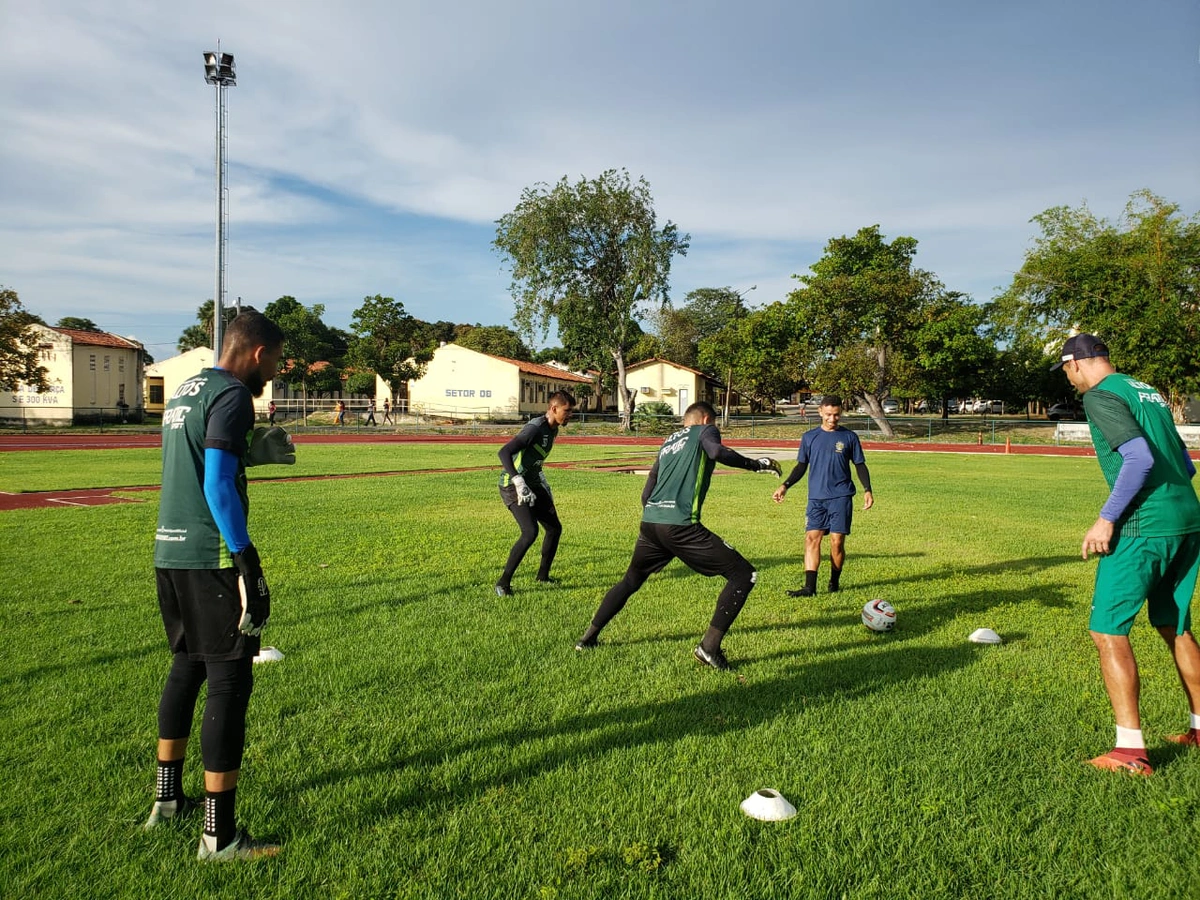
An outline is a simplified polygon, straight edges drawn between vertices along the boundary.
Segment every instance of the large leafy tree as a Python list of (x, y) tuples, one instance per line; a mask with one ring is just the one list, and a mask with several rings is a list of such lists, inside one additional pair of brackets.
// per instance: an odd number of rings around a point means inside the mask
[[(975, 393), (995, 360), (995, 345), (981, 334), (986, 315), (984, 308), (970, 302), (960, 294), (947, 292), (930, 299), (919, 312), (918, 323), (911, 337), (907, 386), (914, 395), (940, 400), (943, 419), (948, 418), (948, 399), (952, 396)], [(1010, 403), (1011, 397), (996, 397)], [(996, 396), (994, 391), (988, 391), (988, 397)]]
[(485, 354), (532, 362), (533, 353), (517, 332), (505, 326), (483, 326), (477, 325), (462, 332), (455, 340), (459, 345)]
[(58, 328), (95, 332), (100, 332), (101, 330), (97, 324), (89, 318), (70, 316), (60, 317), (54, 326)]
[(286, 295), (266, 305), (265, 315), (279, 326), (285, 334), (284, 350), (278, 378), (294, 388), (299, 387), (306, 402), (310, 389), (322, 393), (336, 389), (337, 368), (330, 363), (334, 348), (333, 336), (321, 318), (325, 307), (319, 303), (307, 308), (293, 297)]
[(392, 393), (396, 393), (404, 383), (421, 378), (438, 345), (437, 336), (444, 332), (409, 315), (400, 301), (379, 294), (365, 297), (362, 304), (354, 311), (351, 322), (353, 334), (350, 349), (351, 365), (368, 369), (378, 374), (387, 382)]
[(50, 390), (47, 369), (39, 363), (38, 341), (32, 326), (40, 320), (24, 308), (16, 291), (0, 286), (0, 388), (7, 391), (16, 390), (18, 385), (24, 384), (41, 393)]
[(928, 273), (913, 266), (918, 241), (901, 235), (888, 244), (877, 225), (860, 229), (856, 234), (829, 240), (822, 258), (811, 267), (811, 274), (795, 276), (805, 285), (790, 294), (787, 302), (804, 338), (811, 383), (848, 397), (860, 398), (882, 431), (889, 436), (895, 433), (882, 412), (882, 403), (902, 378), (904, 356), (920, 323), (922, 308), (941, 292), (941, 285)]
[(775, 398), (790, 393), (797, 385), (795, 350), (797, 339), (795, 318), (783, 304), (776, 303), (730, 320), (717, 334), (701, 339), (699, 346), (699, 361), (701, 366), (711, 371), (723, 373), (727, 381), (727, 394), (734, 389), (749, 399), (752, 412), (773, 407)]
[(1100, 334), (1110, 346), (1115, 365), (1164, 391), (1178, 421), (1187, 395), (1200, 393), (1200, 214), (1185, 217), (1176, 206), (1144, 189), (1132, 195), (1119, 222), (1099, 218), (1087, 208), (1051, 207), (1033, 219), (1041, 230), (1009, 288), (996, 301), (998, 320), (1011, 330), (1038, 338), (1047, 347), (1055, 347), (1074, 329)]
[(626, 355), (636, 341), (637, 323), (651, 306), (665, 304), (669, 298), (669, 273), (673, 256), (686, 254), (691, 239), (671, 222), (658, 226), (649, 185), (644, 178), (632, 182), (626, 170), (608, 170), (597, 178), (570, 183), (565, 177), (552, 187), (542, 183), (524, 190), (515, 209), (498, 220), (494, 247), (510, 264), (512, 275), (511, 291), (517, 306), (513, 321), (525, 335), (546, 334), (554, 320), (564, 347), (598, 369), (609, 361), (616, 367), (623, 428), (629, 428), (633, 397), (625, 384)]

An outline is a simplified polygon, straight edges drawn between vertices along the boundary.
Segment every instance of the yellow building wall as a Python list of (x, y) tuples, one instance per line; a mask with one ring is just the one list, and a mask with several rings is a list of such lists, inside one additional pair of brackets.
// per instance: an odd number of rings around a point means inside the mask
[(39, 350), (39, 363), (46, 368), (50, 391), (37, 392), (28, 385), (19, 383), (14, 390), (0, 393), (0, 418), (32, 420), (45, 424), (60, 425), (71, 425), (74, 400), (72, 373), (73, 364), (70, 339), (61, 333), (34, 324)]
[(409, 408), (411, 412), (426, 415), (444, 415), (452, 417), (479, 417), (517, 414), (520, 408), (519, 397), (520, 378), (517, 366), (454, 344), (446, 344), (437, 349), (422, 378), (409, 382)]
[(90, 345), (75, 345), (73, 355), (74, 408), (77, 414), (87, 415), (93, 410), (98, 414), (115, 412), (121, 401), (131, 407), (141, 406), (143, 386), (138, 369), (138, 350)]
[(626, 387), (637, 394), (635, 404), (650, 401), (660, 401), (669, 404), (677, 415), (682, 415), (687, 406), (700, 400), (708, 399), (705, 394), (706, 380), (693, 372), (662, 362), (655, 362), (626, 372)]

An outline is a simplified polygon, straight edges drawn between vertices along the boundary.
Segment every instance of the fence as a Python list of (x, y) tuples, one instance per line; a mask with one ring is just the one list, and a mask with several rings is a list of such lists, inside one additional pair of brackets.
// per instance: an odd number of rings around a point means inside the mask
[(148, 418), (142, 406), (126, 406), (109, 407), (90, 406), (84, 407), (48, 406), (0, 408), (0, 429), (28, 432), (34, 430), (63, 428), (73, 426), (95, 427), (102, 431), (106, 428), (144, 424)]

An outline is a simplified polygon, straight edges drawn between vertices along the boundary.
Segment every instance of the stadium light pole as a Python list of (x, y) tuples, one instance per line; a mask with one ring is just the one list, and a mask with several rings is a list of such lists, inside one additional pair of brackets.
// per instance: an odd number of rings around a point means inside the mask
[[(728, 428), (730, 402), (732, 374), (732, 363), (730, 363), (727, 372), (727, 378), (725, 390), (722, 418), (722, 428)], [(752, 291), (756, 290), (757, 284), (737, 293), (737, 298), (740, 300)]]
[(213, 336), (214, 366), (219, 362), (223, 335), (223, 312), (225, 288), (225, 263), (227, 215), (226, 206), (226, 164), (225, 160), (226, 140), (226, 118), (225, 87), (236, 86), (236, 72), (233, 54), (221, 52), (219, 42), (217, 51), (208, 51), (203, 54), (205, 66), (205, 81), (216, 87), (216, 191), (217, 195), (214, 305)]

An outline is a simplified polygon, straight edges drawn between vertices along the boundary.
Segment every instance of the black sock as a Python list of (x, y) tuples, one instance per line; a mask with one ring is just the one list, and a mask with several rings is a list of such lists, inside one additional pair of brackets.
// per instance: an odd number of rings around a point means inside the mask
[(707, 652), (712, 653), (720, 650), (722, 641), (725, 633), (717, 628), (710, 625), (701, 641), (701, 647)]
[(810, 591), (815, 594), (817, 585), (818, 570), (805, 570), (805, 590)]
[(602, 629), (590, 623), (585, 632), (581, 638), (579, 643), (590, 643), (595, 641)]
[(235, 806), (236, 788), (220, 792), (207, 792), (205, 800), (204, 834), (215, 837), (218, 851), (232, 842), (236, 836)]
[(829, 585), (830, 590), (838, 590), (840, 585), (840, 576), (843, 569), (836, 567), (832, 567), (831, 570)]
[(156, 782), (156, 801), (163, 802), (182, 799), (182, 792), (181, 783), (184, 759), (170, 761), (158, 760)]

